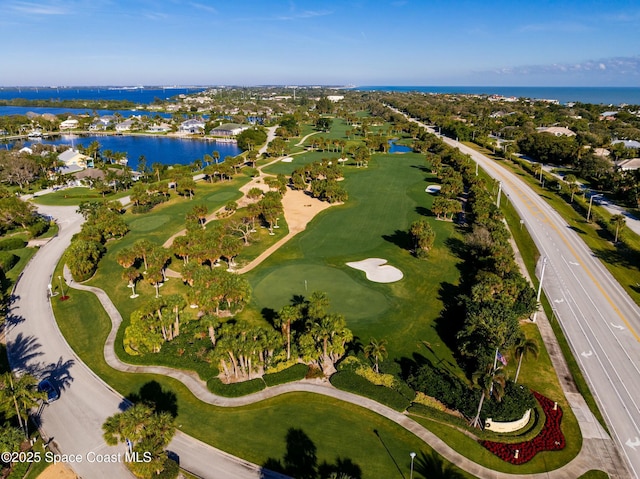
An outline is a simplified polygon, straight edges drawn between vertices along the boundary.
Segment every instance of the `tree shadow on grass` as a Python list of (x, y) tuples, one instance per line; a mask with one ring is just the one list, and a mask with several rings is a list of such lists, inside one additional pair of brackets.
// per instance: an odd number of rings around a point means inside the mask
[(156, 381), (150, 381), (143, 385), (137, 394), (133, 393), (128, 395), (126, 399), (132, 403), (144, 402), (153, 406), (157, 412), (167, 412), (175, 418), (178, 414), (177, 397), (175, 393), (169, 390), (163, 390), (161, 385)]
[(323, 463), (318, 466), (317, 447), (309, 437), (302, 429), (294, 428), (289, 428), (285, 437), (286, 451), (282, 459), (268, 458), (261, 467), (260, 479), (273, 479), (285, 477), (291, 477), (297, 479), (328, 479), (333, 473), (337, 478), (342, 474), (347, 474), (354, 479), (362, 479), (362, 472), (360, 467), (348, 458), (337, 457), (335, 464)]
[(389, 235), (382, 235), (383, 239), (395, 245), (404, 250), (409, 251), (413, 249), (414, 240), (411, 234), (408, 231), (396, 230), (393, 234)]

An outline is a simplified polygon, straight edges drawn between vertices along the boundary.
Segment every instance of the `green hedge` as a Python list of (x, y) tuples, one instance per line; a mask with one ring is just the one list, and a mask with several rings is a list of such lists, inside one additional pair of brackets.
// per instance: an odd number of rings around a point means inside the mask
[(4, 272), (8, 272), (10, 270), (16, 265), (20, 258), (16, 255), (12, 253), (4, 251), (0, 251), (0, 267)]
[(0, 251), (7, 251), (24, 248), (27, 244), (27, 242), (20, 238), (16, 237), (11, 237), (13, 238), (8, 238), (0, 241)]
[(260, 378), (237, 383), (225, 384), (217, 377), (209, 380), (207, 384), (208, 389), (214, 394), (225, 397), (239, 397), (251, 394), (263, 390), (266, 386), (264, 381)]
[[(544, 425), (545, 419), (544, 413), (538, 403), (532, 410), (533, 418), (526, 427), (513, 433), (499, 433), (487, 430), (482, 430), (469, 426), (468, 420), (444, 412), (419, 403), (413, 403), (408, 409), (409, 416), (414, 416), (414, 419), (423, 418), (445, 424), (458, 429), (467, 431), (476, 436), (478, 440), (489, 440), (505, 442), (521, 442), (531, 440), (537, 436), (541, 431)], [(419, 423), (424, 424), (424, 421), (418, 420)]]
[(296, 364), (284, 370), (270, 374), (265, 374), (263, 379), (267, 386), (273, 386), (304, 379), (308, 371), (308, 366), (305, 364)]
[(396, 391), (383, 386), (378, 386), (373, 384), (362, 377), (350, 371), (340, 371), (331, 376), (330, 381), (332, 385), (339, 389), (370, 398), (395, 410), (401, 412), (408, 408), (410, 404), (410, 400), (406, 398)]

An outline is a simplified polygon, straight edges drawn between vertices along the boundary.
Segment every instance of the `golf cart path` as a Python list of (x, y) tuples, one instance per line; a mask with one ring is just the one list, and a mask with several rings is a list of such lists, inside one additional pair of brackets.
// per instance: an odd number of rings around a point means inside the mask
[[(122, 316), (103, 289), (77, 283), (72, 279), (69, 269), (65, 266), (64, 277), (67, 284), (75, 289), (91, 292), (97, 296), (111, 320), (112, 327), (104, 346), (104, 358), (109, 366), (119, 371), (131, 373), (147, 373), (164, 375), (182, 382), (197, 398), (206, 403), (222, 407), (238, 407), (251, 404), (283, 394), (296, 392), (320, 394), (356, 405), (378, 414), (394, 422), (417, 436), (450, 462), (477, 477), (497, 479), (514, 479), (523, 475), (498, 472), (473, 462), (454, 450), (441, 439), (405, 414), (401, 413), (368, 398), (337, 389), (326, 380), (303, 380), (266, 388), (258, 392), (241, 397), (229, 398), (213, 394), (195, 372), (180, 370), (162, 366), (143, 366), (127, 364), (117, 357), (114, 348), (117, 332), (122, 322)], [(586, 408), (587, 414), (576, 414), (584, 437), (582, 449), (574, 459), (559, 469), (537, 474), (527, 474), (528, 479), (555, 479), (576, 478), (594, 468), (607, 470), (612, 478), (626, 477), (616, 465), (616, 458), (611, 455), (605, 443), (610, 441)], [(564, 390), (570, 402), (579, 400), (581, 396), (572, 390)], [(543, 314), (538, 314), (541, 322), (545, 319)], [(551, 338), (544, 339), (556, 340), (552, 333)]]

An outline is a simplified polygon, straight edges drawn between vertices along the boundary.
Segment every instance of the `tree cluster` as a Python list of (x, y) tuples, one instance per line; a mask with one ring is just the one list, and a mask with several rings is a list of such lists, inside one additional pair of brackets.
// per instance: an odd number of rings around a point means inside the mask
[(123, 237), (128, 231), (128, 227), (121, 216), (122, 210), (119, 202), (98, 203), (94, 202), (84, 202), (79, 205), (78, 210), (86, 219), (80, 232), (74, 236), (69, 247), (65, 253), (65, 261), (75, 281), (80, 282), (87, 280), (92, 276), (97, 268), (98, 263), (105, 251), (104, 243), (109, 240)]

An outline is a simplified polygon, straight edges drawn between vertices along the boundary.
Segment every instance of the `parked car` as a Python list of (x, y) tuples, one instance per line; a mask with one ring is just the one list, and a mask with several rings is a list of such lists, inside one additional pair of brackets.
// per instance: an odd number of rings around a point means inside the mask
[(38, 387), (38, 391), (47, 393), (47, 400), (44, 402), (48, 403), (56, 400), (60, 397), (60, 393), (58, 389), (54, 384), (51, 379), (47, 378), (39, 382)]

